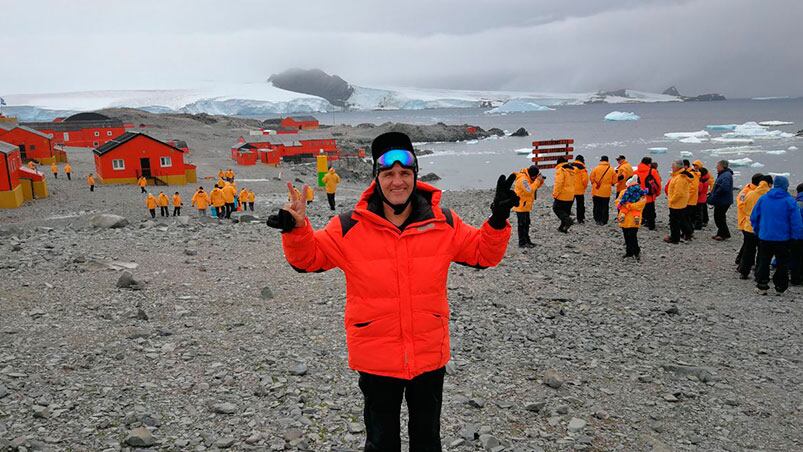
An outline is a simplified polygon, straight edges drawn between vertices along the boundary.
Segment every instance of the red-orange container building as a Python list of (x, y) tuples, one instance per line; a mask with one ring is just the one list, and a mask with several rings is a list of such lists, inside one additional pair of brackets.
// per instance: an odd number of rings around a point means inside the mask
[(21, 158), (24, 161), (34, 160), (42, 164), (49, 164), (55, 161), (62, 162), (66, 162), (66, 155), (62, 150), (58, 150), (54, 148), (51, 136), (40, 131), (26, 126), (13, 123), (4, 122), (0, 122), (0, 141), (2, 141), (18, 146)]
[(120, 120), (97, 113), (87, 112), (75, 114), (69, 117), (51, 122), (31, 122), (22, 124), (52, 136), (53, 143), (64, 146), (97, 148), (126, 132), (124, 123)]
[(96, 173), (104, 184), (135, 184), (140, 176), (144, 176), (150, 184), (159, 185), (180, 185), (196, 182), (196, 166), (184, 162), (184, 151), (140, 132), (127, 132), (94, 150)]

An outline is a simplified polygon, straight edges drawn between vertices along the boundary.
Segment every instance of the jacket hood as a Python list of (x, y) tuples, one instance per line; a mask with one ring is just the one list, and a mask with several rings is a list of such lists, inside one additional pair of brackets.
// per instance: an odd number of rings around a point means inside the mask
[(787, 191), (787, 190), (780, 187), (774, 187), (770, 190), (769, 190), (765, 196), (768, 196), (774, 199), (781, 199), (787, 197), (791, 197), (791, 196)]
[(773, 187), (781, 189), (785, 191), (787, 191), (789, 186), (789, 182), (787, 178), (783, 176), (776, 176), (774, 179), (773, 183)]
[(726, 168), (722, 171), (717, 173), (719, 174), (717, 175), (723, 174), (727, 172), (731, 172), (729, 173), (733, 174), (733, 172), (730, 168)]
[(803, 202), (803, 192), (799, 192), (801, 193), (797, 193), (796, 200), (797, 201), (799, 202)]

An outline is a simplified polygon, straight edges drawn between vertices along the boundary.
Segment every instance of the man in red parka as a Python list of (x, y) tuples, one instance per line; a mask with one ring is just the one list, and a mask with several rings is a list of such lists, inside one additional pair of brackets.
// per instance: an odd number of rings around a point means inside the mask
[(353, 210), (332, 218), (324, 229), (315, 231), (306, 217), (304, 200), (291, 192), (291, 201), (268, 220), (268, 225), (281, 229), (285, 256), (292, 267), (301, 272), (318, 272), (338, 267), (345, 273), (346, 282), (345, 324), (349, 366), (359, 372), (359, 386), (364, 396), (365, 451), (400, 452), (400, 413), (402, 398), (406, 398), (409, 414), (409, 448), (413, 451), (440, 451), (440, 417), (445, 366), (450, 358), (447, 277), (451, 262), (479, 268), (496, 266), (503, 257), (512, 231), (508, 219), (512, 207), (519, 203), (511, 188), (516, 176), (499, 176), (489, 219), (479, 229), (465, 224), (456, 213), (440, 206), (441, 190), (416, 180), (419, 168), (409, 136), (395, 131), (379, 135), (371, 145), (375, 179), (364, 192)]
[(658, 196), (660, 196), (662, 183), (660, 175), (656, 169), (652, 167), (652, 157), (644, 156), (636, 169), (635, 174), (638, 175), (641, 188), (647, 191), (646, 200), (646, 204), (643, 210), (642, 215), (643, 225), (650, 230), (656, 230), (655, 224), (656, 218), (655, 201)]

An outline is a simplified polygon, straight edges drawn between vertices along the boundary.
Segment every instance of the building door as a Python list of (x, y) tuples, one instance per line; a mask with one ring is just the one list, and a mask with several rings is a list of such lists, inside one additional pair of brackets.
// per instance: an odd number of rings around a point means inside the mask
[(141, 158), (140, 160), (141, 174), (143, 177), (148, 178), (152, 177), (151, 172), (150, 159), (148, 158)]
[(23, 162), (27, 159), (26, 151), (26, 147), (24, 144), (20, 144), (19, 146), (21, 158)]

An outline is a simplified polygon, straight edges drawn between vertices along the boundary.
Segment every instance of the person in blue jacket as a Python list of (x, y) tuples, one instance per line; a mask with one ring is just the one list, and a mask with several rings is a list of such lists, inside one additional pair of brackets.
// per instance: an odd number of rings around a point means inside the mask
[(726, 214), (729, 208), (733, 203), (734, 199), (733, 194), (733, 171), (728, 168), (729, 164), (727, 160), (722, 160), (717, 163), (717, 177), (711, 192), (706, 202), (714, 207), (714, 220), (717, 227), (717, 233), (711, 238), (718, 241), (729, 239), (731, 236), (727, 223)]
[(759, 239), (758, 254), (758, 262), (755, 274), (757, 289), (760, 294), (766, 295), (769, 287), (771, 259), (775, 256), (777, 265), (772, 279), (775, 290), (779, 295), (786, 291), (789, 286), (789, 276), (788, 269), (793, 241), (803, 239), (803, 219), (799, 208), (795, 200), (788, 192), (789, 183), (787, 178), (782, 176), (776, 176), (771, 190), (759, 198), (751, 214), (750, 219), (754, 232)]
[[(795, 286), (799, 286), (803, 285), (803, 239), (796, 239), (792, 248), (792, 261), (790, 266), (791, 276), (791, 285)], [(802, 219), (803, 217), (803, 182), (796, 187), (797, 197), (796, 195), (796, 201)]]

